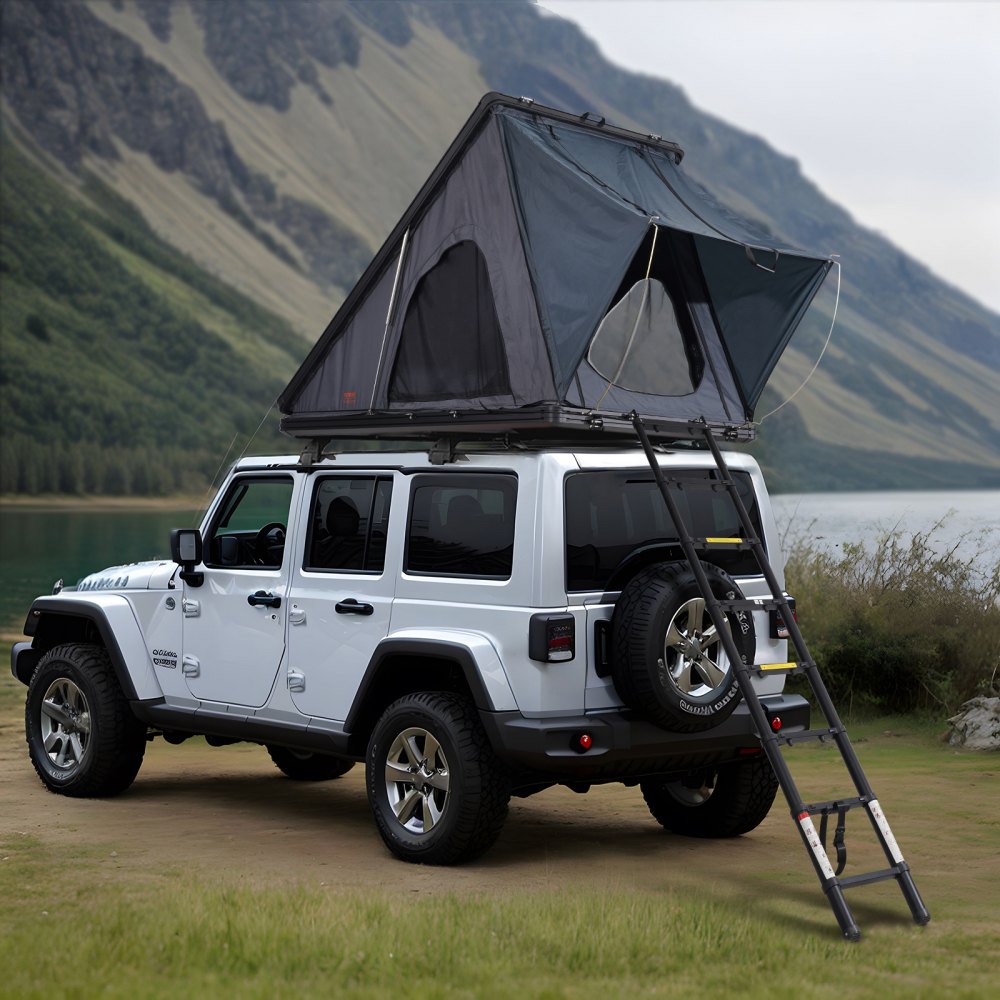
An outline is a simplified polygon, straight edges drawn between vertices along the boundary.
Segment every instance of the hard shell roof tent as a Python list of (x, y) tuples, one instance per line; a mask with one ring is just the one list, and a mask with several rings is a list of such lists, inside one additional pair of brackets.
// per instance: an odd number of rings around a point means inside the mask
[(279, 398), (283, 431), (301, 438), (380, 437), (504, 434), (546, 439), (634, 432), (629, 413), (640, 413), (652, 438), (686, 438), (690, 422), (703, 420), (731, 437), (751, 438), (753, 410), (775, 365), (833, 262), (773, 239), (733, 214), (681, 171), (682, 149), (673, 143), (608, 125), (589, 114), (577, 116), (492, 92), (485, 96)]

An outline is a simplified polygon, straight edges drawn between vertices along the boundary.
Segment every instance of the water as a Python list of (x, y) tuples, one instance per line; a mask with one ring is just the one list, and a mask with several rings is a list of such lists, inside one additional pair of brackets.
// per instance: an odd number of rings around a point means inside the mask
[[(22, 624), (33, 597), (50, 593), (54, 582), (61, 577), (70, 586), (84, 575), (107, 566), (166, 556), (169, 550), (169, 529), (196, 523), (195, 511), (185, 508), (157, 510), (120, 508), (115, 510), (0, 507), (0, 629), (15, 630)], [(987, 573), (1000, 557), (1000, 491), (973, 492), (906, 492), (781, 495), (772, 498), (780, 532), (791, 537), (800, 534), (817, 543), (833, 548), (846, 542), (870, 540), (897, 526), (908, 533), (928, 530), (944, 516), (945, 524), (934, 534), (941, 545), (960, 543), (960, 553), (973, 559)], [(983, 528), (993, 533), (990, 539), (981, 537)]]
[(873, 492), (788, 494), (771, 497), (781, 537), (791, 540), (799, 538), (832, 550), (848, 542), (871, 542), (887, 531), (899, 530), (905, 536), (932, 531), (931, 541), (938, 552), (954, 546), (959, 557), (972, 560), (980, 572), (989, 573), (1000, 559), (1000, 491), (939, 491), (935, 492)]
[(0, 511), (0, 629), (9, 630), (20, 628), (33, 597), (51, 593), (54, 582), (62, 577), (68, 587), (88, 573), (108, 566), (168, 556), (170, 528), (195, 525), (197, 515), (192, 509), (162, 510), (136, 509), (70, 509), (3, 507)]

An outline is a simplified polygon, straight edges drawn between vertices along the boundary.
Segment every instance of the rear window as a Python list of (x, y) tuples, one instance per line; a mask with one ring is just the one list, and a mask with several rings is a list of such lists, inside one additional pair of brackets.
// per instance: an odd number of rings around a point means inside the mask
[[(676, 544), (677, 532), (651, 472), (629, 471), (572, 473), (565, 481), (567, 591), (603, 590), (620, 564), (637, 549), (655, 544)], [(744, 535), (733, 501), (721, 485), (713, 491), (708, 484), (721, 478), (717, 470), (671, 470), (670, 477), (691, 484), (673, 493), (690, 533), (696, 537), (735, 537)], [(760, 573), (751, 552), (718, 550), (711, 554), (711, 561), (733, 575)], [(759, 516), (751, 479), (746, 472), (733, 472), (734, 481), (760, 537)]]

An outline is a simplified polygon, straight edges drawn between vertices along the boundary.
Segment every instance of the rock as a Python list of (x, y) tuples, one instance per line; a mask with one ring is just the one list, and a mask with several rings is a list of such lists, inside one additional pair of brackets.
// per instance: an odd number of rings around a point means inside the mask
[(981, 696), (964, 703), (959, 713), (948, 720), (952, 728), (949, 737), (949, 744), (957, 746), (963, 746), (969, 749), (1000, 751), (1000, 697), (987, 697)]

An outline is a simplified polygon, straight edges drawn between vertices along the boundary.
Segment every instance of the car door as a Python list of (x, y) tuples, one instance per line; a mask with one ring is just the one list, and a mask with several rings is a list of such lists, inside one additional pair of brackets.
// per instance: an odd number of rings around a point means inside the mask
[(203, 583), (196, 587), (185, 583), (182, 668), (190, 694), (201, 700), (258, 708), (265, 704), (274, 684), (285, 649), (286, 596), (290, 555), (287, 534), (294, 481), (289, 473), (252, 473), (235, 477), (215, 511), (203, 541)]
[(396, 575), (385, 567), (393, 481), (391, 475), (372, 473), (313, 476), (311, 500), (299, 530), (306, 534), (303, 560), (292, 570), (289, 600), (288, 659), (287, 681), (294, 706), (306, 715), (338, 721), (345, 720), (366, 669), (379, 642), (388, 634)]

